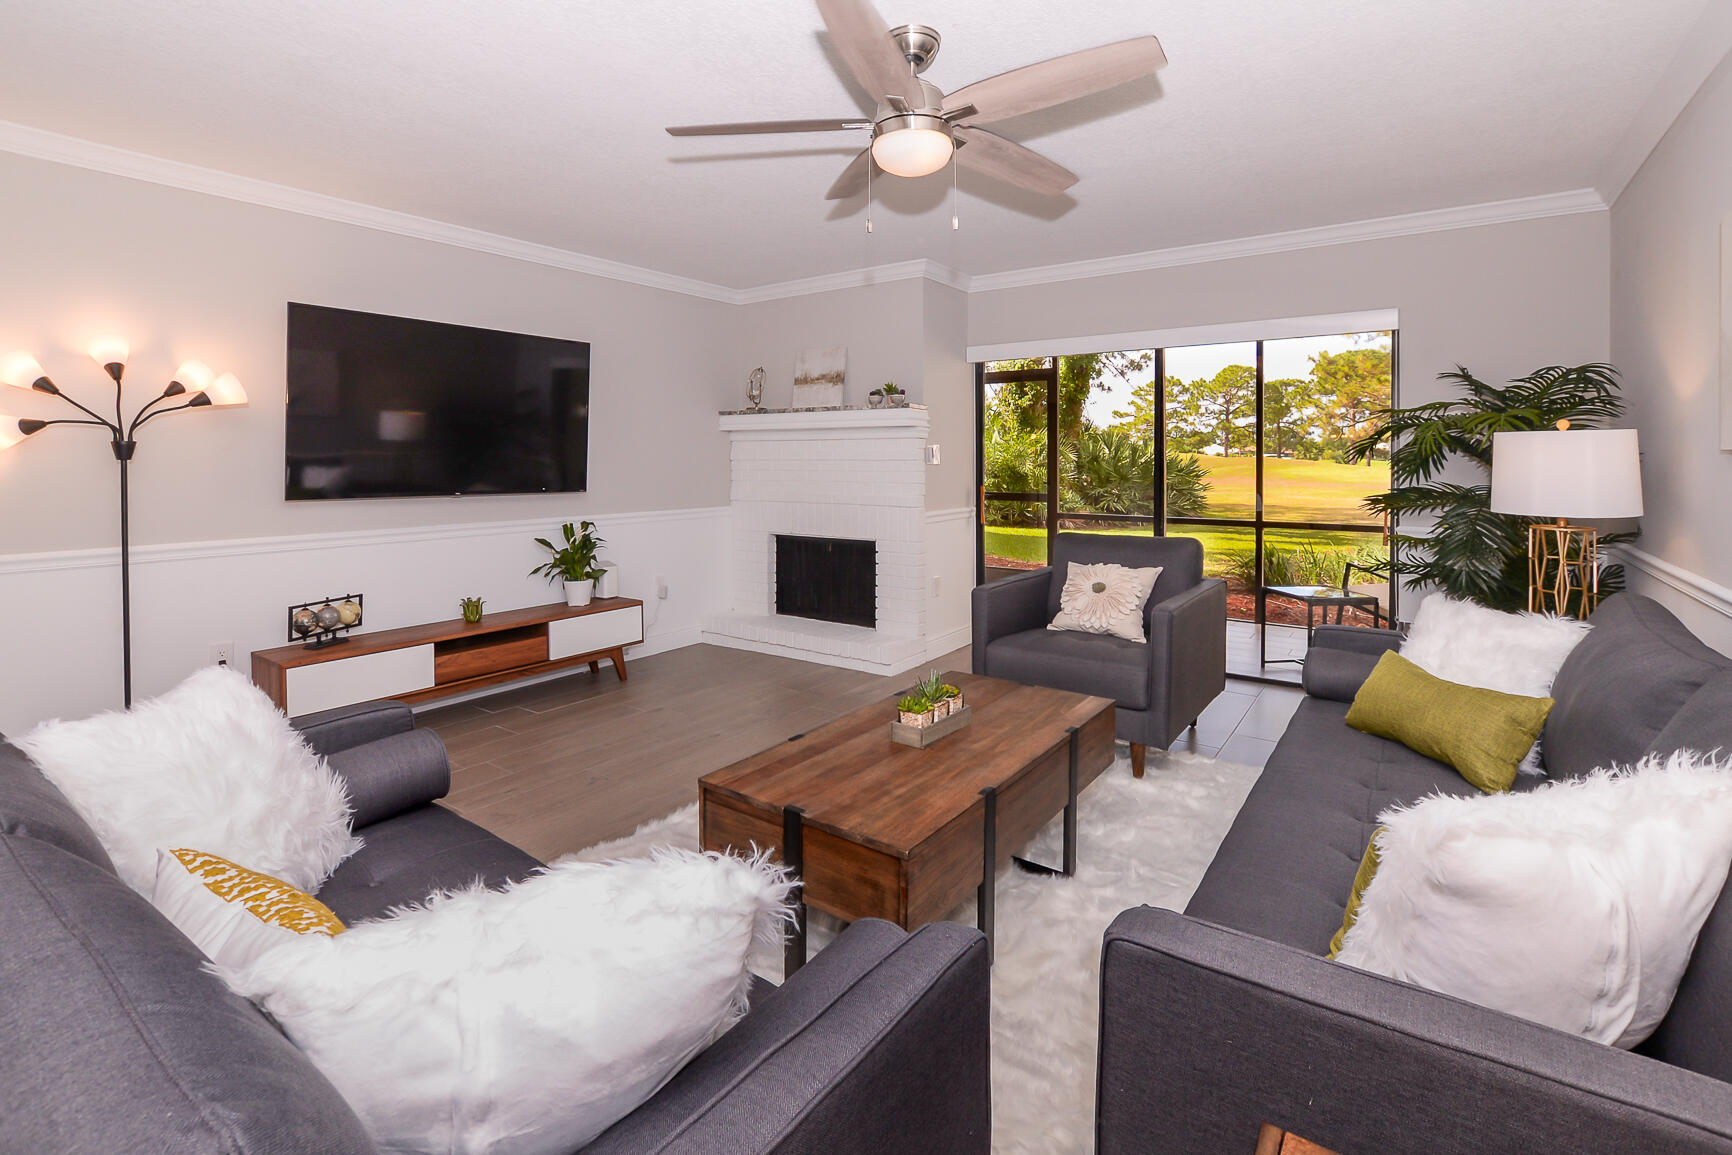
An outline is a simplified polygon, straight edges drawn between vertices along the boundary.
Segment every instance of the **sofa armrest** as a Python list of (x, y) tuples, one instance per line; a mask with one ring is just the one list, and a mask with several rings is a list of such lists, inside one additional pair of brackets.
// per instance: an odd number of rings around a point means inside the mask
[(1225, 688), (1226, 658), (1227, 584), (1220, 578), (1206, 578), (1184, 591), (1150, 608), (1149, 654), (1152, 680), (1150, 701), (1157, 711), (1165, 704), (1164, 739), (1169, 741), (1194, 720)]
[(1732, 1088), (1714, 1079), (1175, 913), (1146, 907), (1123, 912), (1106, 933), (1102, 962), (1101, 1034), (1097, 1092), (1097, 1150), (1101, 1153), (1210, 1153), (1252, 1149), (1265, 1122), (1336, 1150), (1391, 1152), (1732, 1152)]
[(335, 708), (294, 718), (289, 721), (316, 753), (327, 757), (336, 752), (414, 729), (413, 712), (407, 704), (395, 701), (379, 701)]
[(821, 1151), (829, 1155), (987, 1155), (991, 1141), (988, 1052), (989, 974), (984, 936), (960, 924), (934, 923), (909, 934), (879, 920), (857, 921), (778, 989), (756, 1002), (746, 1018), (683, 1069), (650, 1100), (583, 1149), (583, 1155), (784, 1155)]
[(450, 771), (446, 751), (439, 736), (430, 729), (413, 729), (330, 754), (327, 760), (347, 786), (352, 813), (351, 826), (357, 830), (433, 802), (450, 792)]
[(1399, 649), (1403, 636), (1400, 631), (1392, 629), (1357, 627), (1338, 625), (1320, 625), (1315, 628), (1309, 644), (1311, 649), (1328, 648), (1369, 655), (1376, 658), (1386, 651)]
[(971, 595), (972, 647), (972, 673), (984, 676), (991, 675), (986, 666), (986, 648), (991, 641), (1007, 635), (1044, 627), (1047, 623), (1047, 602), (1052, 572), (1050, 568), (1043, 568), (975, 587)]

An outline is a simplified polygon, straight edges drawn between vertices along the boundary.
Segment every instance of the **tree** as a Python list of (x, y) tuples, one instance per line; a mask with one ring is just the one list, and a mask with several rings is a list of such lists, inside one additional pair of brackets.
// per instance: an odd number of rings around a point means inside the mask
[(1264, 382), (1265, 453), (1276, 457), (1297, 456), (1302, 435), (1303, 422), (1312, 415), (1315, 397), (1313, 383), (1306, 379), (1287, 378)]
[[(1489, 478), (1495, 432), (1547, 429), (1563, 418), (1585, 429), (1615, 418), (1624, 410), (1615, 367), (1594, 363), (1574, 367), (1548, 366), (1499, 388), (1482, 382), (1461, 366), (1439, 376), (1458, 385), (1462, 398), (1379, 412), (1368, 432), (1350, 446), (1349, 460), (1366, 460), (1387, 445), (1393, 488), (1365, 499), (1365, 506), (1380, 515), (1428, 517), (1434, 522), (1426, 536), (1396, 536), (1397, 567), (1410, 582), (1438, 587), (1453, 597), (1473, 600), (1495, 609), (1510, 611), (1526, 609), (1528, 526), (1539, 519), (1491, 512)], [(1488, 483), (1468, 485), (1437, 480), (1451, 460), (1464, 460), (1486, 475)], [(1599, 586), (1604, 593), (1622, 588), (1622, 566), (1608, 565), (1600, 571)], [(1630, 540), (1631, 534), (1601, 536), (1605, 545)]]
[[(1390, 347), (1382, 346), (1348, 349), (1336, 353), (1322, 352), (1312, 358), (1311, 393), (1318, 410), (1317, 419), (1324, 448), (1330, 455), (1345, 455), (1350, 445), (1364, 438), (1374, 427), (1378, 416), (1389, 408), (1392, 399)], [(1366, 464), (1373, 462), (1373, 457), (1365, 457)]]
[(1189, 382), (1169, 380), (1168, 387), (1167, 415), (1170, 439), (1176, 447), (1193, 452), (1218, 446), (1222, 455), (1252, 448), (1254, 443), (1255, 368), (1243, 365), (1228, 365), (1212, 377)]
[[(1155, 454), (1153, 442), (1123, 428), (1102, 429), (1086, 423), (1062, 464), (1061, 508), (1070, 513), (1094, 512), (1151, 516), (1155, 513), (1154, 488)], [(1193, 516), (1202, 513), (1210, 487), (1206, 472), (1194, 456), (1170, 453), (1166, 460), (1167, 490), (1166, 510), (1170, 516)]]
[[(1148, 369), (1155, 355), (1148, 351), (1119, 351), (1103, 353), (1066, 356), (1058, 359), (1059, 428), (1061, 439), (1076, 439), (1084, 424), (1084, 410), (1089, 394), (1110, 375), (1125, 380)], [(1017, 427), (1023, 431), (1045, 428), (1045, 382), (1012, 382), (998, 386), (994, 404), (1015, 414)], [(1050, 358), (1032, 358), (993, 363), (994, 370), (1038, 370), (1047, 368)]]

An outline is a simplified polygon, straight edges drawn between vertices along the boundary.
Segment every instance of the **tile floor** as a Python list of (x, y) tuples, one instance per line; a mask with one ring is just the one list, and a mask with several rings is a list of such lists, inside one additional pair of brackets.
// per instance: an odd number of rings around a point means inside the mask
[[(1226, 689), (1201, 715), (1195, 728), (1184, 733), (1173, 743), (1172, 750), (1215, 756), (1234, 763), (1262, 767), (1304, 696), (1298, 687), (1276, 686), (1249, 682), (1229, 677)], [(1158, 764), (1157, 754), (1167, 753), (1150, 750), (1148, 756), (1151, 765)]]

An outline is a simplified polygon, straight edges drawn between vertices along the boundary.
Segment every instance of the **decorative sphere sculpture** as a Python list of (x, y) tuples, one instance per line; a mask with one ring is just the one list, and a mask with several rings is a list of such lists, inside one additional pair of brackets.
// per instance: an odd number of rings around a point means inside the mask
[(340, 620), (340, 624), (344, 626), (352, 626), (360, 620), (361, 614), (361, 607), (352, 600), (345, 600), (336, 606)]
[(316, 611), (318, 625), (326, 631), (334, 629), (341, 624), (341, 615), (338, 609), (332, 605), (326, 604)]
[(296, 634), (304, 636), (312, 632), (318, 624), (318, 616), (310, 609), (304, 608), (295, 612), (291, 620), (292, 628)]

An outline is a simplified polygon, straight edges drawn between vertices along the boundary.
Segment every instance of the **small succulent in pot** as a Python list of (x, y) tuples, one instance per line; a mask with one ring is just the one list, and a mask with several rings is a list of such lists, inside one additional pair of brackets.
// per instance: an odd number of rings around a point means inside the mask
[(938, 670), (930, 670), (928, 675), (917, 684), (915, 692), (932, 705), (935, 719), (948, 716), (952, 711), (952, 697), (946, 693), (947, 688)]
[(931, 723), (934, 719), (932, 703), (922, 695), (916, 693), (902, 697), (897, 704), (900, 722), (909, 726), (923, 727)]
[(483, 611), (484, 599), (477, 597), (465, 597), (460, 600), (462, 618), (467, 623), (478, 623), (481, 619)]
[(906, 407), (908, 403), (908, 396), (905, 390), (891, 382), (887, 382), (881, 387), (883, 396), (886, 402), (893, 407)]

